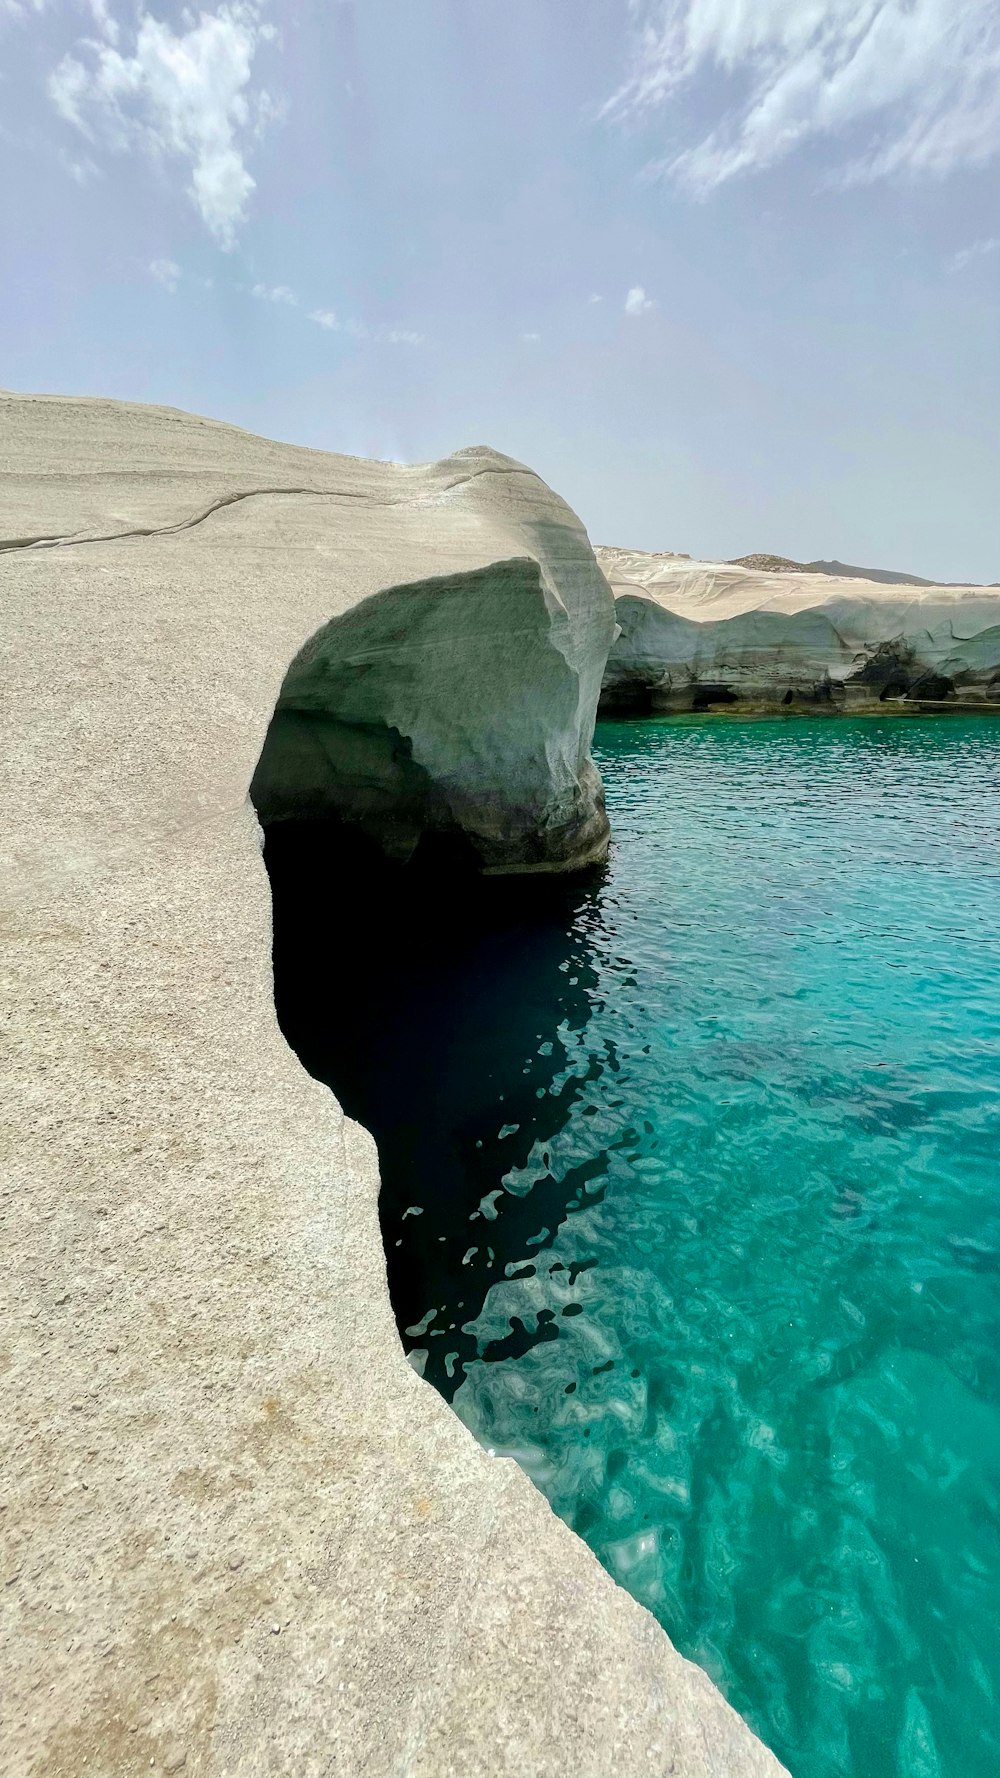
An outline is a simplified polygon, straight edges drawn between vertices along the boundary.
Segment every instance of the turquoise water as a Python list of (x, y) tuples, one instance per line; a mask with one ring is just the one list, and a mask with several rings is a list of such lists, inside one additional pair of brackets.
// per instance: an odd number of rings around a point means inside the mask
[(413, 920), (357, 915), (366, 1009), (346, 1034), (317, 985), (315, 952), (296, 978), (294, 942), (276, 939), (280, 1010), (292, 1042), (379, 1140), (389, 1281), (409, 1352), (488, 1447), (517, 1459), (621, 1583), (654, 1611), (681, 1649), (702, 1664), (798, 1778), (994, 1778), (1000, 1767), (1000, 1191), (1000, 727), (988, 719), (656, 720), (600, 725), (595, 748), (616, 840), (607, 873), (554, 892), (551, 902), (416, 898)]

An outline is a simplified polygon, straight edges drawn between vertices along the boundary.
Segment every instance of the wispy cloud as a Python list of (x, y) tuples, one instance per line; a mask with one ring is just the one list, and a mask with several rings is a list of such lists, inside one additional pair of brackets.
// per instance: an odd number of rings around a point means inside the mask
[[(342, 333), (352, 338), (378, 344), (421, 346), (427, 343), (423, 334), (411, 328), (389, 325), (370, 326), (354, 318), (341, 318), (335, 310), (324, 308), (307, 309), (296, 291), (288, 285), (259, 282), (250, 285), (236, 283), (232, 288), (280, 310), (290, 310), (327, 331)], [(213, 280), (197, 273), (187, 272), (173, 259), (162, 257), (153, 260), (148, 267), (149, 276), (173, 295), (183, 280), (185, 285), (213, 289)]]
[(369, 326), (364, 322), (352, 317), (343, 317), (334, 309), (318, 307), (308, 310), (294, 290), (285, 284), (270, 286), (258, 282), (250, 288), (250, 294), (258, 300), (304, 312), (306, 319), (326, 331), (342, 333), (359, 340), (390, 344), (419, 346), (426, 343), (425, 335), (406, 327), (386, 325)]
[(863, 183), (894, 174), (943, 174), (959, 167), (982, 167), (1000, 153), (1000, 13), (995, 0), (631, 0), (636, 27), (629, 77), (603, 108), (605, 117), (634, 120), (671, 105), (685, 89), (694, 89), (719, 119), (700, 140), (685, 141), (679, 106), (673, 112), (676, 134), (672, 149), (650, 169), (702, 196), (732, 177), (769, 168), (816, 137), (842, 143), (837, 183)]
[(643, 287), (636, 286), (629, 289), (625, 298), (624, 311), (629, 317), (636, 317), (650, 310), (655, 306), (653, 300), (648, 297)]
[(253, 64), (260, 45), (274, 36), (274, 28), (263, 22), (258, 0), (232, 0), (213, 12), (185, 13), (178, 31), (141, 8), (136, 16), (131, 54), (119, 50), (119, 29), (103, 0), (89, 0), (100, 39), (82, 39), (54, 70), (47, 85), (50, 97), (60, 115), (93, 143), (119, 153), (138, 147), (156, 162), (179, 161), (190, 170), (188, 194), (220, 246), (231, 249), (256, 185), (243, 159), (248, 147), (275, 113), (267, 92), (252, 89)]
[(292, 307), (299, 307), (298, 298), (290, 287), (286, 285), (267, 286), (261, 283), (257, 283), (252, 287), (251, 294), (257, 299)]
[(342, 318), (333, 309), (317, 308), (308, 312), (307, 318), (326, 331), (344, 333), (356, 339), (397, 345), (402, 344), (417, 346), (426, 343), (425, 336), (415, 330), (397, 326), (380, 326), (372, 327), (354, 318)]
[(953, 273), (958, 273), (970, 264), (985, 257), (991, 256), (1000, 252), (1000, 238), (990, 237), (977, 240), (954, 254), (948, 263), (948, 270)]
[[(59, 9), (60, 0), (0, 0), (0, 18), (5, 16), (20, 19)], [(88, 11), (98, 27), (109, 41), (116, 41), (118, 36), (118, 26), (109, 9), (108, 0), (77, 0), (77, 10)]]
[(22, 20), (34, 14), (44, 12), (47, 0), (0, 0), (0, 18), (4, 17)]
[(107, 0), (86, 0), (94, 19), (95, 23), (110, 43), (117, 43), (119, 35), (119, 28), (110, 11)]
[(521, 333), (520, 337), (523, 342), (533, 344), (541, 342), (541, 334), (536, 331), (527, 331)]
[(166, 258), (159, 258), (152, 261), (149, 266), (149, 274), (154, 280), (162, 285), (172, 294), (176, 291), (182, 276), (182, 268), (173, 260)]
[(80, 186), (85, 186), (102, 177), (101, 170), (91, 158), (85, 155), (77, 157), (60, 150), (58, 156), (60, 164), (72, 179)]

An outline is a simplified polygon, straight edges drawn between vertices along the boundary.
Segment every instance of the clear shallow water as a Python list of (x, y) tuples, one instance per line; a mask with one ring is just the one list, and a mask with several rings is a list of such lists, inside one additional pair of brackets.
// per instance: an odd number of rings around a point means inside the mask
[(592, 881), (531, 895), (378, 892), (353, 873), (336, 888), (358, 938), (350, 964), (321, 958), (331, 876), (298, 838), (271, 852), (279, 1012), (291, 1041), (380, 1142), (382, 1215), (394, 1302), (412, 1356), (489, 1448), (516, 1457), (617, 1578), (656, 1613), (682, 1650), (702, 1663), (798, 1778), (994, 1778), (1000, 1767), (1000, 1191), (1000, 729), (988, 717), (603, 723), (595, 746), (616, 839), (609, 869)]

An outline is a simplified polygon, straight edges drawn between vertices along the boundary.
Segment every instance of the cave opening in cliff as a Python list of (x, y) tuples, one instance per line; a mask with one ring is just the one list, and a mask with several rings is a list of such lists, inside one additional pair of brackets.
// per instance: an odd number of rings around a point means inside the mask
[(696, 713), (705, 713), (714, 707), (732, 705), (738, 702), (736, 693), (726, 683), (697, 683), (693, 689), (691, 710)]
[[(589, 1156), (568, 1176), (542, 1181), (500, 1219), (492, 1203), (500, 1161), (524, 1165), (536, 1142), (554, 1140), (569, 1115), (576, 1089), (554, 1086), (567, 1057), (561, 1026), (582, 1032), (589, 1016), (592, 976), (587, 957), (586, 918), (601, 874), (484, 878), (471, 845), (459, 833), (424, 834), (407, 864), (389, 860), (372, 840), (346, 822), (277, 822), (266, 827), (264, 854), (272, 888), (275, 1000), (280, 1025), (308, 1071), (331, 1086), (344, 1110), (373, 1133), (379, 1150), (381, 1217), (391, 1300), (406, 1345), (432, 1300), (452, 1326), (447, 1340), (429, 1339), (421, 1362), (426, 1374), (450, 1400), (462, 1383), (466, 1364), (478, 1360), (481, 1343), (459, 1324), (476, 1320), (497, 1277), (520, 1266), (543, 1213), (549, 1243), (579, 1196), (600, 1191), (601, 1161)], [(544, 1312), (499, 1340), (498, 1357), (552, 1336)], [(476, 1220), (489, 1238), (474, 1242), (469, 1228)]]

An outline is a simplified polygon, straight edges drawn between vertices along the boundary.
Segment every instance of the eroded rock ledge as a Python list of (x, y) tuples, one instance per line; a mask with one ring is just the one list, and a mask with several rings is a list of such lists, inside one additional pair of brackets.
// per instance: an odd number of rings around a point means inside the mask
[(610, 653), (601, 699), (602, 710), (680, 712), (738, 705), (757, 710), (796, 708), (852, 712), (888, 707), (1000, 707), (1000, 588), (886, 584), (814, 573), (760, 572), (736, 565), (693, 562), (686, 558), (600, 548), (596, 553), (614, 591), (620, 632)]
[[(280, 694), (293, 728), (346, 672), (356, 718), (377, 728), (377, 769), (337, 770), (354, 813), (403, 850), (428, 821), (459, 822), (487, 865), (525, 861), (532, 820), (549, 825), (541, 862), (565, 863), (603, 844), (596, 785), (586, 777), (586, 745), (611, 623), (611, 600), (577, 520), (528, 470), (482, 450), (414, 470), (296, 450), (177, 412), (101, 402), (0, 397), (5, 771), (0, 780), (6, 1025), (4, 1254), (6, 1410), (3, 1423), (4, 1697), (0, 1766), (5, 1778), (140, 1778), (151, 1770), (226, 1778), (321, 1772), (346, 1778), (773, 1778), (781, 1769), (699, 1671), (680, 1658), (651, 1617), (613, 1583), (512, 1463), (492, 1461), (403, 1359), (385, 1286), (373, 1144), (287, 1050), (273, 1014), (268, 887), (248, 792)], [(527, 619), (505, 655), (499, 617), (450, 674), (434, 612), (459, 611), (471, 575), (479, 622), (516, 607)], [(428, 772), (395, 828), (363, 790), (370, 775), (381, 792), (387, 734), (409, 738), (398, 764)], [(501, 666), (527, 728), (529, 760), (513, 752), (501, 710), (469, 770), (476, 703), (492, 711), (497, 688), (475, 678)], [(315, 747), (294, 742), (295, 796), (326, 794)], [(435, 687), (429, 732), (406, 722), (419, 674)], [(538, 665), (561, 715), (547, 728), (533, 699)], [(426, 648), (407, 649), (406, 611), (417, 608)], [(428, 581), (457, 589), (435, 605)], [(498, 793), (518, 769), (517, 797)]]

